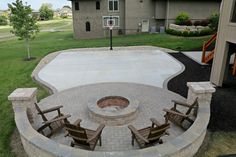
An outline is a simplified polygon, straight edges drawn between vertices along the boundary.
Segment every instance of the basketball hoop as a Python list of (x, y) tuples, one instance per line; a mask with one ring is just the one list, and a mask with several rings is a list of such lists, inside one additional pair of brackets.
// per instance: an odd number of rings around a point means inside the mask
[(112, 30), (115, 24), (115, 23), (114, 19), (111, 19), (107, 20), (107, 27), (111, 30)]
[(109, 29), (110, 39), (110, 50), (113, 50), (112, 43), (112, 36), (113, 28), (119, 28), (119, 16), (113, 16), (109, 15), (111, 16), (103, 16), (103, 26), (104, 28), (108, 28)]
[(120, 24), (119, 20), (119, 16), (103, 16), (102, 19), (103, 23), (103, 27), (109, 29), (110, 30), (115, 28), (119, 28), (119, 22)]

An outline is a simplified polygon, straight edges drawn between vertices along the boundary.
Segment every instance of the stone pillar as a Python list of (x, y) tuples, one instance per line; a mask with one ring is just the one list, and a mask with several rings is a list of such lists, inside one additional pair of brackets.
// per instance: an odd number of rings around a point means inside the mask
[(207, 101), (209, 103), (211, 102), (212, 94), (213, 93), (216, 91), (213, 85), (209, 82), (188, 82), (187, 85), (189, 89), (188, 92), (187, 103), (192, 104), (190, 103), (194, 103), (193, 102), (196, 97), (198, 97), (198, 101)]
[(18, 110), (27, 110), (27, 114), (31, 123), (33, 123), (33, 114), (35, 114), (36, 113), (34, 105), (37, 101), (37, 96), (36, 98), (37, 92), (37, 88), (19, 88), (14, 91), (8, 96), (8, 100), (12, 102), (12, 105), (15, 113)]

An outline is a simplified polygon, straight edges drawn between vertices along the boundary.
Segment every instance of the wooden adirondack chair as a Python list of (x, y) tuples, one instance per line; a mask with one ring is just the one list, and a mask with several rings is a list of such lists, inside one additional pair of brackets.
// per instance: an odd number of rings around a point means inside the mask
[[(194, 122), (193, 118), (191, 117), (195, 117), (197, 116), (198, 104), (197, 97), (192, 104), (189, 104), (173, 100), (175, 106), (170, 109), (164, 109), (163, 111), (167, 112), (166, 113), (164, 117), (165, 117), (166, 123), (169, 121), (170, 121), (179, 126), (185, 130), (187, 130)], [(184, 113), (180, 112), (177, 108), (177, 105), (182, 106), (188, 108), (186, 112)], [(187, 121), (190, 125), (189, 124), (186, 129), (186, 126), (183, 124)], [(192, 112), (193, 110), (193, 114)]]
[(102, 124), (96, 129), (98, 130), (92, 130), (81, 127), (80, 124), (81, 120), (79, 118), (74, 124), (70, 124), (67, 120), (67, 122), (65, 122), (65, 129), (67, 130), (67, 134), (64, 136), (68, 136), (72, 138), (74, 140), (71, 142), (71, 146), (73, 147), (76, 145), (84, 149), (90, 150), (94, 150), (97, 144), (97, 143), (99, 139), (100, 147), (102, 144), (101, 139), (101, 135), (102, 131), (105, 126), (106, 125)]
[(161, 124), (155, 119), (153, 118), (149, 119), (152, 121), (152, 126), (138, 130), (133, 126), (131, 125), (128, 126), (129, 130), (130, 129), (132, 136), (132, 144), (134, 147), (134, 139), (136, 140), (140, 148), (145, 148), (151, 146), (153, 146), (158, 143), (160, 144), (164, 143), (163, 142), (161, 138), (161, 137), (165, 135), (169, 135), (168, 131), (166, 130), (170, 128), (170, 124), (169, 123)]
[[(60, 129), (64, 127), (64, 120), (66, 120), (72, 115), (65, 115), (61, 113), (60, 108), (64, 107), (62, 106), (58, 106), (44, 110), (41, 110), (37, 103), (35, 103), (36, 110), (37, 110), (39, 115), (42, 117), (43, 121), (43, 125), (39, 128), (38, 127), (37, 131), (46, 136), (49, 137), (54, 133)], [(56, 111), (57, 111), (57, 115), (53, 118), (51, 119), (49, 119), (44, 115), (52, 112)], [(47, 134), (45, 134), (46, 130), (46, 128), (49, 128), (49, 133)], [(56, 126), (56, 128), (53, 127)]]

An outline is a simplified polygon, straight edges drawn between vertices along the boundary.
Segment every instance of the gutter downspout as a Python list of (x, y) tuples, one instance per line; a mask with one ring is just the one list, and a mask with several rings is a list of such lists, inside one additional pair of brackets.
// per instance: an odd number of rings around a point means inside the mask
[(166, 29), (168, 28), (169, 24), (169, 0), (167, 0), (167, 8), (166, 17), (166, 21), (165, 25)]

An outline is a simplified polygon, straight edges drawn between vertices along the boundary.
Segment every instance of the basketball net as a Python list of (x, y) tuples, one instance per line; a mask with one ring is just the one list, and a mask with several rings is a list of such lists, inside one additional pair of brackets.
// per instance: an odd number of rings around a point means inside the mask
[(108, 25), (109, 30), (112, 30), (114, 26), (112, 25)]
[(114, 24), (112, 20), (110, 19), (108, 22), (108, 26), (109, 30), (112, 30), (114, 26)]

